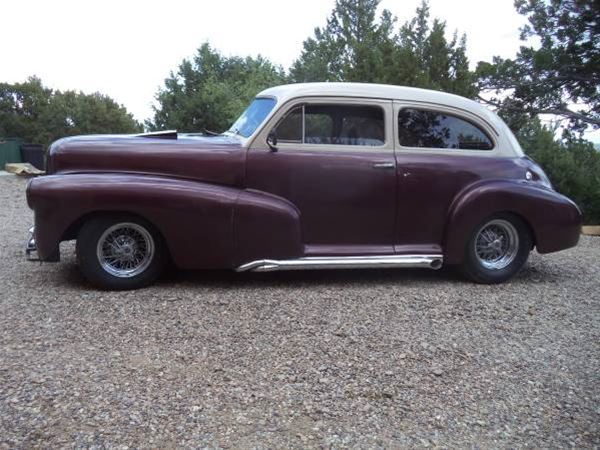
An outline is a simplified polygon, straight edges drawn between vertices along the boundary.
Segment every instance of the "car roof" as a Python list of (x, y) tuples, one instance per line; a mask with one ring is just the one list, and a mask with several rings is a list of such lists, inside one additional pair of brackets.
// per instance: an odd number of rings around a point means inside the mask
[(470, 110), (475, 109), (478, 113), (481, 109), (488, 111), (485, 107), (474, 101), (457, 95), (438, 91), (404, 86), (364, 83), (336, 82), (321, 82), (317, 83), (302, 83), (282, 85), (266, 89), (259, 93), (258, 96), (275, 96), (281, 103), (292, 98), (308, 96), (337, 96), (367, 98), (376, 98), (396, 100), (415, 101), (440, 104)]
[(495, 129), (497, 135), (508, 141), (501, 147), (501, 153), (507, 156), (523, 156), (523, 151), (511, 131), (501, 118), (483, 105), (460, 95), (451, 94), (444, 92), (405, 86), (397, 86), (389, 84), (328, 82), (324, 83), (304, 83), (286, 84), (269, 88), (259, 93), (256, 97), (275, 97), (279, 106), (292, 99), (302, 97), (338, 97), (373, 98), (423, 103), (425, 105), (436, 105), (460, 109), (480, 117)]
[(512, 148), (512, 154), (522, 157), (523, 153), (518, 143), (505, 123), (492, 111), (476, 101), (457, 95), (444, 92), (412, 87), (381, 84), (346, 82), (317, 82), (313, 83), (301, 83), (281, 85), (266, 89), (259, 93), (256, 97), (276, 97), (278, 104), (283, 104), (289, 100), (300, 97), (338, 97), (371, 98), (416, 102), (427, 104), (444, 106), (464, 110), (476, 115), (487, 121), (499, 133), (506, 135)]

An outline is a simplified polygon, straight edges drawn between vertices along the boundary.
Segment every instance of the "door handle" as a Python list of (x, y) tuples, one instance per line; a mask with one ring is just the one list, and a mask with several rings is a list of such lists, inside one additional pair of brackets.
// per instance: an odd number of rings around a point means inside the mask
[(378, 162), (380, 163), (375, 163), (373, 164), (373, 168), (380, 169), (393, 169), (396, 167), (395, 163), (391, 162)]

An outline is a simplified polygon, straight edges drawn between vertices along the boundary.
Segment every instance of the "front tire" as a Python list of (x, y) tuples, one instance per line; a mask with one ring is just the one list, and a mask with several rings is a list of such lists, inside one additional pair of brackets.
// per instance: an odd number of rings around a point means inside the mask
[(462, 267), (462, 271), (466, 277), (478, 283), (487, 284), (501, 283), (513, 277), (523, 266), (527, 260), (532, 246), (532, 238), (528, 226), (519, 218), (511, 214), (497, 214), (487, 219), (474, 229), (466, 248), (465, 261)]
[(76, 246), (78, 265), (85, 278), (100, 289), (115, 290), (124, 290), (141, 288), (150, 285), (160, 276), (164, 269), (166, 260), (166, 252), (162, 238), (152, 225), (144, 220), (134, 216), (114, 214), (91, 219), (84, 224), (79, 233)]

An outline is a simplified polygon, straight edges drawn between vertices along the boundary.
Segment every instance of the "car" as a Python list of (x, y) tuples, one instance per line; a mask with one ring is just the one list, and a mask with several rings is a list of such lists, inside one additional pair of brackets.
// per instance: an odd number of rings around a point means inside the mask
[(57, 140), (47, 151), (47, 175), (29, 181), (26, 199), (36, 218), (26, 250), (31, 260), (60, 261), (60, 242), (75, 239), (78, 265), (85, 278), (102, 289), (135, 289), (154, 283), (168, 264), (185, 269), (233, 269), (239, 272), (309, 269), (455, 267), (477, 283), (498, 283), (509, 279), (521, 269), (533, 247), (540, 253), (556, 252), (577, 245), (583, 216), (574, 202), (555, 191), (541, 168), (523, 152), (509, 128), (496, 114), (474, 101), (448, 93), (399, 86), (358, 83), (304, 83), (273, 87), (260, 92), (227, 132), (214, 136), (170, 131), (135, 135), (76, 136)]

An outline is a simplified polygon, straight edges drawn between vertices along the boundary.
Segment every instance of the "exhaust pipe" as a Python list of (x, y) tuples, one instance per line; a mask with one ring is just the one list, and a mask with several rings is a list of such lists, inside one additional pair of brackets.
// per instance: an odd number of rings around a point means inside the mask
[(434, 270), (440, 270), (443, 264), (443, 261), (440, 257), (439, 259), (435, 259), (431, 261), (430, 266), (430, 268)]
[(370, 268), (428, 268), (436, 270), (440, 269), (443, 264), (443, 257), (440, 255), (383, 255), (381, 256), (360, 256), (338, 257), (308, 257), (286, 260), (276, 260), (266, 259), (253, 261), (239, 266), (235, 271), (240, 272), (251, 271), (258, 272), (268, 272), (284, 270), (300, 270)]

